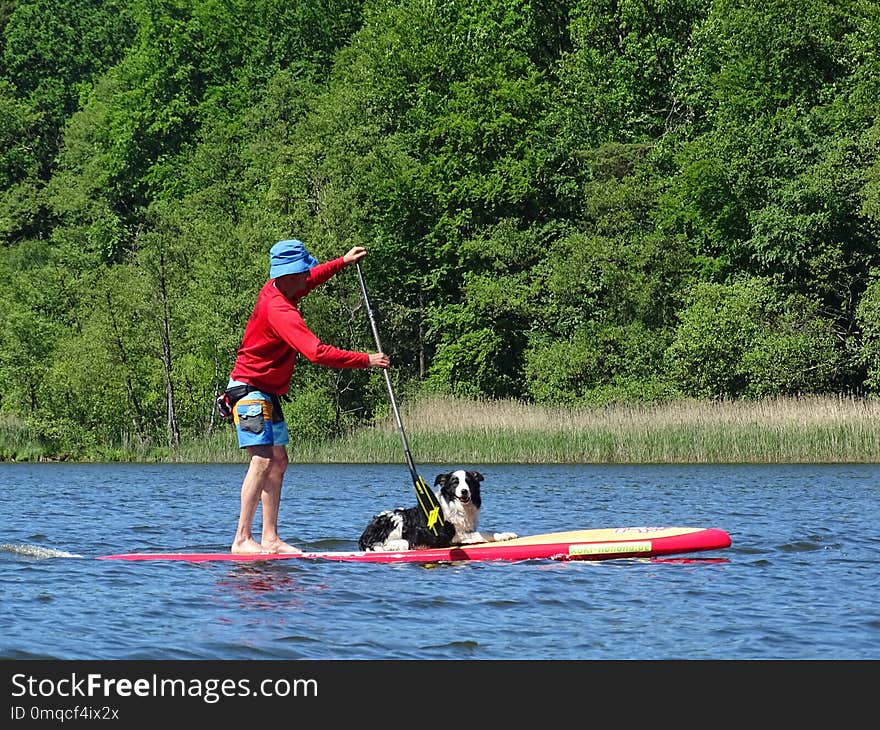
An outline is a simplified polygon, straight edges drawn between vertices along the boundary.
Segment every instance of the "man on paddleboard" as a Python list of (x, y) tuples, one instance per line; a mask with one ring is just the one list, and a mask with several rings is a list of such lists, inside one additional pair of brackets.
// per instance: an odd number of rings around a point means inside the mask
[[(290, 438), (279, 399), (289, 391), (297, 352), (313, 363), (335, 368), (388, 368), (391, 362), (385, 354), (348, 351), (323, 343), (308, 327), (298, 309), (299, 300), (347, 266), (361, 260), (366, 254), (364, 247), (354, 246), (343, 256), (320, 265), (299, 240), (282, 240), (270, 248), (270, 278), (261, 289), (246, 327), (225, 394), (237, 432), (239, 447), (247, 450), (250, 461), (241, 489), (240, 515), (231, 550), (235, 553), (295, 553), (300, 551), (282, 540), (278, 535), (277, 526), (283, 479), (288, 463), (286, 446)], [(258, 504), (262, 503), (262, 530), (260, 543), (252, 536), (252, 524)]]

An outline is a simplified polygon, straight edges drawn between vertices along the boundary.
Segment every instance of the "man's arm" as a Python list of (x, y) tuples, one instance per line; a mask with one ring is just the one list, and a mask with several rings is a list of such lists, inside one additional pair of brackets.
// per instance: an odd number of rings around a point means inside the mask
[(345, 255), (316, 266), (309, 273), (308, 287), (306, 293), (324, 283), (348, 265), (355, 263), (363, 259), (366, 254), (366, 250), (364, 247), (356, 246), (350, 249)]

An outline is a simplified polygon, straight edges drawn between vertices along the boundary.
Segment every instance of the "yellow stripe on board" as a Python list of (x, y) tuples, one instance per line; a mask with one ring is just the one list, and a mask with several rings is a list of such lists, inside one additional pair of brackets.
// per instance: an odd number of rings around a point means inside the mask
[(509, 541), (486, 543), (486, 547), (498, 546), (496, 547), (558, 543), (604, 543), (628, 538), (641, 542), (646, 539), (657, 539), (666, 537), (681, 536), (700, 531), (706, 528), (676, 527), (630, 527), (628, 528), (604, 528), (573, 530), (540, 534), (521, 537)]
[(590, 555), (641, 552), (650, 552), (652, 547), (651, 541), (640, 541), (636, 542), (622, 542), (604, 543), (578, 544), (569, 546), (568, 551), (568, 555)]

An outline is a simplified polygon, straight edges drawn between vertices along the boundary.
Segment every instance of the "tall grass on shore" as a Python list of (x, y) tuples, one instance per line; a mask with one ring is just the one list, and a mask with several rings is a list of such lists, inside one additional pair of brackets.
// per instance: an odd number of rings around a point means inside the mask
[[(516, 401), (480, 401), (437, 396), (401, 405), (401, 416), (415, 461), (440, 464), (504, 463), (880, 463), (880, 401), (836, 396), (717, 402), (685, 400), (655, 405), (622, 405), (570, 408), (531, 405)], [(403, 461), (402, 442), (391, 414), (382, 423), (353, 433), (330, 444), (293, 445), (290, 459), (305, 462), (335, 462), (390, 463)]]
[[(439, 396), (425, 396), (400, 405), (402, 419), (415, 462), (446, 465), (506, 463), (880, 463), (880, 400), (840, 396), (824, 396), (717, 402), (685, 400), (653, 405), (624, 404), (601, 407), (558, 407), (533, 405), (518, 401), (472, 400)], [(373, 424), (331, 441), (301, 442), (291, 433), (290, 460), (295, 463), (404, 463), (401, 439), (389, 407), (387, 416)], [(237, 446), (233, 426), (223, 425), (211, 436), (186, 441), (179, 449), (114, 450), (106, 460), (139, 462), (246, 463), (246, 456)], [(31, 461), (54, 458), (28, 439), (23, 424), (0, 418), (0, 461)]]
[(31, 438), (25, 425), (21, 420), (11, 415), (1, 415), (0, 420), (0, 461), (35, 461), (39, 459), (43, 452), (42, 446)]

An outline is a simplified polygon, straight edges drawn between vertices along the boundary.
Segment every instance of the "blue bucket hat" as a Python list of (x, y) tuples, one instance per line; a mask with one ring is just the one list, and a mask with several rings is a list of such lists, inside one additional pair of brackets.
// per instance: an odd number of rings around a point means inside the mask
[(307, 272), (319, 263), (308, 251), (300, 240), (284, 240), (274, 244), (270, 250), (270, 278), (274, 279), (283, 275)]

